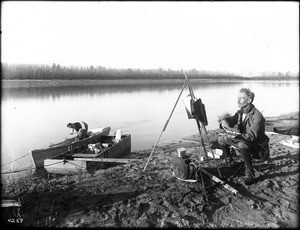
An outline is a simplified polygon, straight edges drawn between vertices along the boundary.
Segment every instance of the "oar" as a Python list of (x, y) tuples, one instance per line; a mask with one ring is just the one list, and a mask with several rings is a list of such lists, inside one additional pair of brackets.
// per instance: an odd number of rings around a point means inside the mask
[(93, 162), (102, 162), (119, 163), (136, 163), (142, 160), (140, 159), (133, 159), (117, 158), (74, 158), (74, 160), (88, 161)]
[(201, 171), (213, 180), (218, 183), (219, 183), (227, 189), (235, 194), (239, 193), (238, 192), (237, 190), (232, 187), (231, 186), (220, 179), (212, 174), (201, 168), (199, 170)]

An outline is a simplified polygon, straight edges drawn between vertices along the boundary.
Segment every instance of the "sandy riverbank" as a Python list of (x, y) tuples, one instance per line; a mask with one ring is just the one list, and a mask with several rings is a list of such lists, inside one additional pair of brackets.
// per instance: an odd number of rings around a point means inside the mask
[[(201, 183), (188, 183), (177, 180), (172, 174), (170, 167), (170, 161), (176, 154), (176, 149), (184, 147), (192, 160), (197, 162), (200, 147), (198, 134), (177, 140), (161, 143), (157, 147), (145, 173), (143, 169), (152, 149), (129, 153), (125, 158), (141, 159), (140, 163), (121, 164), (104, 170), (100, 170), (93, 174), (57, 177), (52, 176), (46, 179), (37, 178), (33, 180), (30, 186), (21, 193), (12, 197), (21, 201), (23, 207), (21, 211), (23, 223), (18, 226), (46, 227), (117, 227), (198, 227), (217, 228), (230, 227), (234, 228), (255, 227), (264, 228), (295, 227), (299, 226), (299, 148), (295, 148), (284, 145), (281, 141), (290, 141), (293, 135), (299, 135), (299, 112), (291, 114), (267, 118), (266, 129), (270, 138), (270, 162), (257, 164), (256, 180), (253, 185), (247, 186), (242, 184), (243, 170), (237, 174), (237, 169), (230, 169), (219, 163), (220, 170), (225, 181), (239, 192), (235, 195), (231, 192), (204, 175), (204, 180), (209, 202), (204, 201), (204, 191)], [(202, 167), (214, 175), (218, 176), (215, 162), (210, 160), (202, 163)], [(213, 130), (208, 132), (210, 141), (216, 140), (218, 130)]]

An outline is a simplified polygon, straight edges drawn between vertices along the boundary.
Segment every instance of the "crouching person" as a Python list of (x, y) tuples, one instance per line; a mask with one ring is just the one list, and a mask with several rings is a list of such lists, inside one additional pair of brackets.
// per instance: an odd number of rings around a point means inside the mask
[(82, 139), (88, 137), (87, 130), (88, 132), (88, 127), (87, 123), (86, 123), (82, 121), (79, 122), (69, 123), (68, 122), (67, 127), (71, 129), (71, 130), (70, 134), (73, 135), (73, 134), (77, 134), (77, 139)]
[[(238, 99), (238, 105), (240, 109), (232, 116), (226, 117), (221, 121), (220, 128), (221, 128), (228, 132), (228, 135), (218, 135), (218, 142), (223, 153), (226, 161), (229, 167), (234, 166), (234, 161), (232, 155), (230, 151), (230, 146), (234, 146), (238, 149), (245, 164), (245, 174), (244, 183), (248, 185), (252, 183), (255, 178), (252, 162), (252, 157), (258, 158), (260, 157), (260, 153), (264, 151), (264, 147), (268, 144), (269, 138), (265, 134), (265, 119), (261, 113), (257, 110), (253, 104), (254, 97), (254, 93), (250, 91), (250, 89), (243, 88), (239, 90)], [(233, 135), (232, 128), (237, 128), (238, 132)]]

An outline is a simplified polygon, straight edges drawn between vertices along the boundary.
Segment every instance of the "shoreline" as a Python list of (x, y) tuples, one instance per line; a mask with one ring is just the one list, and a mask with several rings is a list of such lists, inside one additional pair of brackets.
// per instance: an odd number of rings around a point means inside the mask
[[(85, 79), (79, 80), (75, 79), (65, 80), (28, 80), (30, 79), (24, 80), (9, 80), (11, 79), (2, 80), (2, 89), (18, 88), (39, 87), (53, 87), (74, 86), (79, 86), (86, 85), (84, 86), (105, 85), (113, 85), (117, 83), (121, 85), (135, 85), (158, 84), (166, 84), (170, 83), (175, 84), (183, 84), (185, 79), (184, 78), (180, 79)], [(202, 79), (191, 79), (191, 81), (195, 83), (200, 82), (211, 83), (215, 83), (216, 81), (221, 82), (233, 82), (254, 81), (263, 81), (294, 82), (299, 82), (299, 79), (266, 79), (262, 80), (258, 79)]]
[[(24, 222), (15, 226), (48, 227), (172, 227), (197, 227), (216, 228), (231, 227), (235, 228), (254, 227), (266, 228), (297, 227), (299, 223), (298, 217), (299, 211), (298, 196), (299, 174), (299, 149), (282, 145), (283, 141), (288, 141), (299, 132), (299, 111), (274, 117), (266, 117), (266, 130), (270, 139), (270, 164), (262, 163), (259, 168), (255, 184), (251, 186), (244, 186), (241, 182), (243, 175), (221, 165), (220, 169), (225, 181), (238, 191), (237, 196), (215, 183), (209, 178), (204, 175), (204, 182), (209, 191), (209, 204), (205, 202), (202, 188), (200, 184), (183, 182), (176, 179), (172, 174), (170, 168), (170, 163), (178, 148), (185, 148), (192, 161), (197, 162), (200, 149), (198, 134), (158, 144), (145, 172), (142, 171), (150, 154), (151, 148), (129, 153), (125, 158), (141, 159), (141, 163), (134, 163), (120, 164), (114, 167), (97, 171), (93, 174), (86, 174), (70, 176), (52, 176), (44, 178), (37, 177), (17, 185), (24, 189), (10, 198), (18, 200), (22, 203), (22, 215)], [(203, 162), (202, 167), (214, 175), (218, 176), (215, 161)], [(217, 137), (217, 130), (208, 130), (210, 141)], [(278, 133), (273, 131), (277, 127)], [(247, 213), (246, 219), (243, 213)]]

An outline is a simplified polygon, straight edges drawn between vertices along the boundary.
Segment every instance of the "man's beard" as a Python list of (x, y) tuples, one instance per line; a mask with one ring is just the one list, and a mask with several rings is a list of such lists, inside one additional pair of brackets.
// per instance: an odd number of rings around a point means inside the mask
[(243, 104), (238, 104), (239, 109), (240, 108), (245, 108), (243, 107), (248, 106)]
[(250, 105), (248, 104), (238, 104), (239, 108), (243, 109), (247, 107), (248, 106)]

